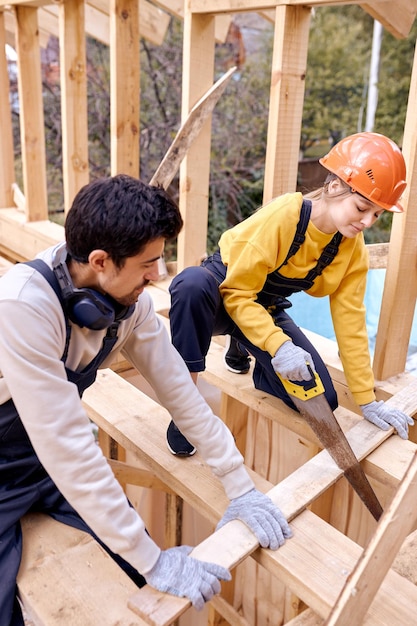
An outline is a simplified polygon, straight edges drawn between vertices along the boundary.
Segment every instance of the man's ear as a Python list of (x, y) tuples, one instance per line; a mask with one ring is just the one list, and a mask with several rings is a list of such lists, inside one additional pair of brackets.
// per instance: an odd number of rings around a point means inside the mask
[(90, 253), (88, 258), (88, 262), (91, 268), (96, 272), (100, 272), (104, 271), (106, 264), (110, 259), (108, 253), (101, 249), (95, 249)]

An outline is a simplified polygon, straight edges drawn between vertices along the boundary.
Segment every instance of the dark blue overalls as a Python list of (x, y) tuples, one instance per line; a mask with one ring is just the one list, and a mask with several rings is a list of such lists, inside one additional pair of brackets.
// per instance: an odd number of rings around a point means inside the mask
[[(41, 464), (33, 448), (12, 399), (0, 406), (0, 626), (23, 626), (24, 622), (16, 594), (16, 578), (20, 564), (22, 549), (21, 517), (29, 512), (42, 512), (61, 522), (87, 532), (94, 537), (132, 579), (139, 586), (144, 586), (145, 579), (130, 565), (123, 559), (109, 550), (97, 537), (59, 491)], [(68, 380), (77, 385), (81, 397), (83, 393), (95, 380), (98, 368), (110, 352), (116, 341), (119, 322), (115, 322), (108, 330), (99, 353), (80, 373), (66, 368)], [(61, 302), (61, 295), (53, 273), (42, 261), (37, 260), (28, 263), (42, 273), (54, 289)], [(67, 330), (66, 345), (62, 359), (65, 364), (70, 338), (70, 326), (66, 318)]]
[[(182, 356), (191, 373), (205, 370), (205, 359), (213, 335), (231, 335), (245, 347), (255, 359), (253, 378), (255, 387), (280, 398), (290, 406), (296, 408), (271, 365), (271, 355), (250, 342), (226, 312), (220, 295), (219, 286), (225, 279), (227, 268), (222, 262), (220, 252), (216, 252), (199, 266), (186, 268), (173, 279), (170, 288), (171, 297), (170, 320), (172, 342)], [(304, 199), (295, 236), (287, 255), (281, 266), (267, 276), (263, 289), (258, 295), (257, 300), (271, 315), (274, 321), (294, 343), (312, 355), (315, 367), (324, 385), (326, 398), (333, 410), (337, 407), (337, 395), (327, 369), (318, 352), (290, 317), (285, 310), (292, 306), (287, 297), (296, 292), (308, 290), (312, 286), (314, 281), (332, 261), (336, 256), (342, 235), (338, 232), (324, 249), (315, 267), (307, 273), (304, 278), (296, 279), (287, 278), (278, 272), (298, 250), (304, 241), (311, 212), (311, 202)]]

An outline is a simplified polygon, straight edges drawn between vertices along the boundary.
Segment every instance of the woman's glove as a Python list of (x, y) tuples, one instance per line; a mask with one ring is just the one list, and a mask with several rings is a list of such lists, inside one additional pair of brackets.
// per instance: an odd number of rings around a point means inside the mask
[(390, 426), (394, 427), (401, 438), (408, 439), (408, 426), (414, 425), (413, 419), (401, 411), (397, 409), (389, 407), (382, 401), (373, 401), (360, 407), (365, 418), (366, 419), (383, 430), (388, 430)]
[(294, 381), (306, 381), (311, 380), (312, 376), (307, 366), (307, 363), (314, 372), (315, 370), (313, 360), (310, 354), (298, 346), (294, 345), (292, 341), (287, 341), (280, 346), (275, 355), (271, 360), (272, 365), (275, 371), (284, 379)]
[(218, 524), (216, 530), (220, 528), (228, 522), (232, 520), (237, 519), (243, 522), (250, 528), (257, 538), (261, 546), (265, 548), (269, 547), (274, 550), (283, 545), (286, 538), (292, 537), (292, 532), (285, 517), (268, 496), (254, 488), (245, 494), (236, 498), (232, 499), (224, 515)]
[(159, 591), (166, 592), (181, 597), (187, 597), (197, 610), (201, 610), (206, 602), (210, 600), (214, 595), (219, 593), (221, 588), (219, 580), (231, 580), (231, 576), (228, 570), (219, 565), (198, 560), (192, 557), (188, 556), (192, 549), (190, 546), (179, 546), (162, 551), (155, 565), (145, 576), (147, 583)]

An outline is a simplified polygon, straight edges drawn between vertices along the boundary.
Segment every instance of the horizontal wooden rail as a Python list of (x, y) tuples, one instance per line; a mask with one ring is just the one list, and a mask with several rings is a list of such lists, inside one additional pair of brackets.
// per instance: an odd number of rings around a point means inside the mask
[[(304, 561), (299, 554), (303, 549), (310, 553), (312, 538), (308, 529), (323, 524), (324, 528), (317, 529), (317, 536), (328, 541), (332, 533), (342, 545), (331, 551), (333, 562), (350, 554), (348, 567), (352, 568), (360, 553), (360, 548), (340, 533), (304, 509), (343, 475), (326, 451), (322, 451), (280, 483), (267, 492), (298, 530), (302, 546), (295, 537), (276, 552), (260, 549), (252, 533), (241, 522), (232, 522), (212, 535), (192, 552), (196, 557), (216, 561), (231, 569), (249, 554), (287, 583), (302, 600), (323, 617), (329, 611), (345, 581), (341, 568), (334, 570), (326, 560), (314, 564), (312, 571), (322, 568), (321, 576), (332, 578), (331, 588), (320, 579), (316, 586), (306, 574)], [(95, 384), (85, 392), (83, 400), (91, 418), (122, 446), (147, 465), (165, 483), (213, 523), (217, 522), (228, 504), (221, 485), (204, 464), (198, 454), (186, 460), (175, 458), (166, 451), (165, 434), (170, 417), (166, 410), (109, 369), (100, 372)], [(142, 618), (155, 625), (169, 624), (190, 605), (188, 600), (162, 594), (147, 586), (131, 599), (131, 606), (140, 611)], [(393, 431), (382, 431), (361, 419), (346, 435), (357, 457), (362, 459), (388, 439)], [(395, 406), (412, 414), (417, 411), (417, 381), (388, 401)], [(253, 473), (254, 479), (263, 492), (271, 485)], [(413, 592), (407, 587), (409, 603), (417, 602), (417, 588)], [(397, 439), (399, 447), (403, 443), (408, 444), (405, 451), (409, 452), (410, 443)], [(137, 406), (141, 406), (141, 416), (137, 418)], [(294, 561), (302, 562), (299, 571)], [(410, 606), (406, 604), (402, 610), (407, 612)], [(314, 553), (318, 553), (318, 546), (314, 546)], [(205, 485), (203, 494), (200, 485)]]

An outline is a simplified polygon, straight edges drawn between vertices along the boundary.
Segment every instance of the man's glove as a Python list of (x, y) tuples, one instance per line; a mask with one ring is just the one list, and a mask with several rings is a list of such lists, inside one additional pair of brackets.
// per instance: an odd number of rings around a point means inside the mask
[(310, 354), (298, 346), (294, 345), (292, 341), (287, 341), (280, 346), (275, 355), (271, 360), (272, 365), (275, 371), (283, 378), (287, 380), (296, 381), (311, 380), (312, 376), (307, 366), (307, 362), (313, 371), (315, 371), (313, 360)]
[(179, 546), (162, 551), (155, 565), (145, 576), (147, 583), (159, 591), (166, 592), (181, 597), (187, 597), (197, 610), (201, 610), (205, 602), (210, 600), (214, 595), (219, 593), (221, 588), (219, 580), (231, 580), (231, 576), (228, 570), (219, 565), (198, 560), (192, 557), (188, 556), (192, 549), (190, 546)]
[(239, 519), (243, 522), (250, 528), (257, 538), (261, 546), (265, 548), (269, 547), (273, 550), (284, 544), (286, 538), (291, 538), (292, 532), (287, 521), (279, 509), (268, 496), (254, 488), (245, 494), (236, 498), (232, 499), (224, 515), (218, 524), (216, 530), (220, 528), (228, 522), (235, 519)]
[(383, 430), (388, 430), (390, 426), (394, 427), (401, 438), (408, 439), (408, 426), (412, 426), (414, 423), (413, 419), (401, 411), (397, 409), (389, 407), (382, 401), (373, 401), (360, 407), (365, 418), (366, 419)]

